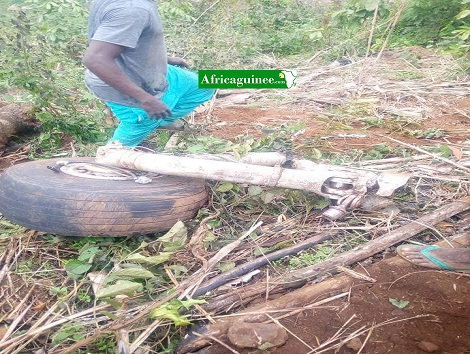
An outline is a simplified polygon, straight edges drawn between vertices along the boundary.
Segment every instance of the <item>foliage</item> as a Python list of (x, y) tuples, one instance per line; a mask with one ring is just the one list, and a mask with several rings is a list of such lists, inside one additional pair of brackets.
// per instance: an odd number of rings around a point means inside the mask
[(313, 6), (293, 0), (281, 0), (277, 1), (263, 0), (235, 0), (215, 2), (209, 0), (193, 1), (167, 0), (161, 2), (160, 8), (167, 33), (177, 33), (177, 36), (169, 36), (167, 41), (170, 53), (181, 56), (187, 56), (192, 60), (194, 68), (203, 69), (230, 69), (255, 68), (266, 69), (269, 64), (264, 63), (259, 67), (258, 58), (264, 55), (271, 56), (283, 56), (310, 53), (313, 44), (322, 38), (320, 18), (321, 12)]
[[(168, 293), (171, 289), (168, 271), (173, 273), (172, 279), (180, 279), (188, 271), (183, 264), (178, 264), (178, 259), (174, 257), (175, 253), (180, 252), (186, 244), (188, 230), (182, 222), (177, 222), (172, 229), (157, 239), (153, 237), (142, 237), (128, 240), (111, 238), (49, 238), (49, 242), (59, 243), (70, 240), (69, 247), (79, 250), (77, 256), (64, 261), (67, 274), (73, 281), (70, 288), (66, 286), (64, 281), (61, 286), (51, 287), (49, 291), (58, 301), (71, 306), (84, 306), (88, 308), (91, 304), (97, 301), (103, 301), (108, 303), (118, 310), (127, 304), (124, 299), (132, 298), (137, 301), (148, 300)], [(189, 310), (193, 305), (203, 303), (203, 300), (192, 299), (185, 301), (174, 300), (166, 303), (152, 311), (151, 317), (171, 320), (177, 326), (190, 324), (188, 316), (181, 313), (184, 309)], [(53, 344), (63, 345), (83, 338), (86, 331), (85, 327), (73, 323), (69, 323), (58, 330), (52, 337)], [(112, 352), (113, 339), (104, 337), (92, 344), (98, 352)], [(100, 287), (96, 293), (92, 293), (90, 288), (87, 292), (83, 287), (77, 294), (73, 289), (79, 281), (82, 285), (89, 283), (89, 279)], [(106, 310), (103, 314), (114, 319), (115, 315)]]
[[(98, 272), (106, 275), (102, 280), (102, 285), (95, 297), (109, 301), (114, 305), (120, 305), (112, 300), (119, 295), (131, 296), (142, 291), (150, 293), (154, 290), (154, 284), (164, 281), (163, 276), (162, 265), (174, 271), (176, 279), (187, 271), (183, 265), (169, 264), (174, 253), (183, 249), (187, 238), (187, 229), (182, 222), (177, 222), (166, 234), (159, 237), (158, 243), (160, 251), (156, 254), (149, 256), (147, 248), (150, 245), (146, 242), (120, 242), (104, 238), (86, 238), (81, 242), (75, 242), (73, 247), (79, 249), (77, 258), (71, 258), (65, 261), (65, 269), (69, 277), (75, 280), (82, 280), (88, 273)], [(81, 294), (80, 301), (89, 302), (86, 294)]]
[[(389, 45), (393, 47), (399, 47), (415, 45), (424, 46), (436, 46), (458, 55), (466, 55), (469, 51), (468, 40), (470, 36), (470, 15), (469, 0), (438, 0), (434, 1), (422, 0), (410, 0), (399, 2), (390, 2), (382, 0), (347, 0), (339, 10), (332, 13), (330, 22), (322, 28), (322, 33), (330, 33), (327, 43), (332, 47), (328, 57), (355, 55), (363, 55), (371, 31), (375, 31), (371, 48), (378, 51), (385, 43), (385, 39), (388, 35), (388, 31), (393, 30)], [(395, 28), (390, 27), (394, 17), (398, 15), (400, 10), (400, 16)], [(371, 23), (377, 9), (377, 22), (374, 29)]]
[[(378, 20), (375, 45), (381, 45), (387, 23), (397, 10), (397, 6), (383, 0), (349, 0), (340, 6), (332, 4), (319, 9), (311, 4), (292, 0), (232, 0), (223, 2), (176, 0), (163, 0), (159, 6), (165, 25), (169, 54), (188, 57), (195, 68), (270, 68), (273, 62), (271, 56), (309, 56), (318, 51), (325, 51), (324, 58), (335, 59), (342, 56), (361, 55), (365, 52), (372, 19), (377, 8)], [(4, 30), (0, 34), (0, 89), (6, 90), (12, 87), (22, 88), (29, 95), (22, 98), (34, 102), (36, 116), (41, 124), (41, 134), (36, 140), (32, 152), (52, 154), (71, 138), (81, 144), (104, 142), (107, 134), (100, 105), (82, 84), (83, 69), (80, 58), (85, 49), (87, 12), (83, 0), (27, 0), (14, 2), (2, 0), (5, 10), (0, 16), (0, 22)], [(398, 23), (392, 39), (392, 45), (438, 45), (457, 53), (464, 53), (468, 51), (470, 13), (468, 0), (441, 0), (430, 2), (426, 0), (409, 0), (409, 4)]]
[[(196, 68), (268, 68), (271, 64), (264, 59), (258, 62), (262, 55), (272, 56), (309, 55), (330, 46), (324, 57), (334, 59), (338, 57), (364, 53), (372, 19), (377, 8), (379, 21), (376, 39), (380, 44), (386, 22), (397, 8), (382, 0), (348, 0), (333, 13), (334, 5), (319, 8), (292, 0), (268, 1), (234, 0), (215, 3), (208, 0), (195, 1), (173, 0), (164, 0), (159, 7), (165, 24), (170, 55), (188, 56)], [(0, 36), (0, 47), (2, 54), (0, 61), (0, 88), (21, 87), (29, 92), (29, 97), (35, 104), (37, 117), (41, 123), (41, 135), (36, 141), (39, 151), (56, 150), (69, 135), (81, 143), (104, 141), (106, 132), (98, 122), (102, 121), (103, 115), (96, 105), (96, 100), (87, 91), (82, 82), (83, 69), (80, 58), (85, 49), (86, 31), (86, 12), (83, 0), (33, 0), (17, 1), (17, 4), (3, 0), (2, 4), (7, 10), (0, 15), (3, 30)], [(392, 45), (439, 45), (455, 52), (462, 53), (468, 51), (468, 39), (470, 35), (469, 0), (441, 0), (430, 2), (426, 0), (411, 0), (398, 23), (392, 39)]]
[(0, 46), (2, 50), (0, 61), (0, 88), (4, 90), (14, 87), (20, 88), (29, 94), (29, 98), (35, 106), (34, 111), (36, 118), (40, 121), (42, 134), (37, 140), (37, 148), (49, 151), (59, 148), (63, 144), (65, 136), (70, 136), (80, 143), (103, 141), (105, 134), (96, 117), (89, 117), (88, 105), (92, 104), (92, 97), (87, 91), (82, 83), (83, 70), (80, 63), (80, 57), (85, 47), (86, 15), (83, 4), (78, 0), (62, 0), (48, 1), (28, 0), (21, 3), (10, 6), (0, 19), (3, 30), (0, 36)]
[(78, 341), (84, 339), (85, 335), (83, 334), (84, 330), (83, 326), (77, 323), (70, 322), (63, 325), (60, 330), (55, 333), (52, 338), (52, 344), (58, 344), (67, 341), (70, 343), (73, 343)]
[(296, 255), (291, 256), (285, 259), (283, 259), (273, 262), (277, 266), (282, 268), (286, 267), (290, 269), (298, 269), (310, 266), (324, 261), (332, 257), (332, 256), (338, 252), (332, 247), (326, 244), (325, 245), (321, 245), (304, 250), (300, 252)]
[(436, 45), (461, 54), (469, 52), (468, 40), (470, 36), (470, 1), (466, 0), (436, 0), (432, 1), (422, 0), (411, 0), (398, 23), (393, 40), (394, 45), (416, 45), (429, 46)]
[(197, 304), (203, 304), (207, 302), (204, 300), (199, 300), (195, 299), (183, 300), (174, 299), (151, 311), (150, 316), (152, 318), (170, 319), (177, 326), (184, 326), (192, 324), (186, 317), (179, 312), (183, 309), (189, 310), (193, 306)]
[(243, 30), (251, 32), (252, 37), (258, 39), (258, 43), (254, 43), (256, 49), (263, 53), (270, 53), (287, 55), (302, 52), (305, 47), (311, 44), (310, 31), (318, 26), (318, 18), (310, 8), (299, 3), (295, 4), (290, 0), (282, 0), (273, 2), (269, 0), (263, 0), (259, 1), (247, 1), (249, 7), (244, 17), (237, 23), (235, 28), (239, 31)]
[[(10, 239), (13, 235), (17, 234), (21, 234), (25, 232), (26, 229), (22, 227), (12, 223), (4, 219), (2, 219), (2, 214), (0, 214), (0, 240), (4, 240)], [(4, 251), (1, 249), (0, 247), (0, 251)]]
[(389, 298), (389, 302), (394, 306), (400, 309), (407, 307), (410, 302), (411, 301), (405, 300), (400, 300), (393, 298)]
[(390, 14), (390, 6), (389, 2), (382, 0), (351, 0), (340, 10), (332, 14), (332, 23), (339, 27), (353, 27), (357, 28), (368, 20), (372, 19), (377, 9), (378, 18), (387, 18)]
[[(326, 7), (319, 10), (305, 2), (290, 0), (248, 0), (200, 1), (163, 0), (160, 7), (165, 23), (170, 54), (189, 57), (195, 68), (268, 68), (279, 65), (277, 58), (289, 58), (284, 62), (295, 66), (304, 57), (310, 57), (320, 51), (325, 52), (324, 58), (332, 60), (344, 56), (364, 54), (376, 7), (378, 11), (377, 34), (374, 38), (377, 44), (398, 8), (378, 0), (349, 0), (335, 13)], [(34, 102), (36, 116), (41, 123), (41, 134), (36, 140), (36, 151), (51, 154), (70, 137), (81, 143), (103, 142), (106, 136), (106, 129), (98, 123), (103, 114), (82, 83), (83, 68), (79, 60), (85, 49), (86, 13), (83, 0), (35, 0), (17, 1), (16, 6), (0, 0), (3, 9), (0, 18), (3, 30), (0, 34), (0, 89), (4, 91), (16, 86), (25, 92), (22, 99)], [(49, 293), (65, 306), (88, 307), (96, 301), (104, 301), (120, 309), (126, 308), (119, 298), (130, 296), (132, 301), (147, 300), (171, 292), (174, 280), (180, 280), (191, 271), (181, 255), (187, 232), (180, 225), (161, 238), (142, 236), (133, 239), (95, 238), (66, 239), (71, 250), (59, 261), (69, 276), (68, 282), (54, 284)], [(208, 252), (234, 239), (233, 227), (250, 223), (255, 216), (295, 216), (326, 207), (330, 201), (312, 194), (293, 190), (221, 182), (212, 184), (212, 208), (222, 210), (222, 215), (210, 221), (204, 240)], [(440, 46), (459, 53), (467, 51), (470, 34), (468, 0), (411, 0), (391, 39), (394, 46), (414, 44)], [(303, 127), (294, 124), (273, 128), (265, 127), (266, 137), (262, 139), (240, 136), (232, 142), (193, 132), (183, 138), (175, 149), (180, 152), (211, 153), (231, 152), (238, 157), (251, 151), (276, 150), (291, 152), (293, 136)], [(347, 161), (375, 159), (406, 155), (405, 150), (377, 144), (366, 151), (350, 149), (347, 153), (330, 153), (319, 150), (320, 143), (316, 142), (315, 154), (318, 159), (340, 164)], [(294, 268), (313, 264), (330, 257), (338, 250), (336, 244), (318, 247), (275, 263)], [(168, 319), (177, 325), (188, 325), (188, 318), (181, 313), (196, 303), (174, 300), (152, 311), (152, 317)], [(51, 338), (54, 343), (66, 345), (81, 339), (88, 330), (82, 326), (70, 323), (65, 325)], [(384, 120), (375, 115), (371, 102), (358, 101), (351, 108), (351, 114), (365, 116), (364, 125), (384, 127)], [(86, 275), (100, 272), (106, 273), (98, 295), (85, 286), (76, 293), (77, 283), (89, 285)], [(32, 258), (17, 263), (16, 273), (31, 272), (43, 267), (60, 268), (46, 263), (39, 264)], [(25, 230), (2, 219), (0, 223), (0, 241)], [(114, 338), (103, 338), (93, 344), (98, 352), (113, 352)], [(434, 138), (443, 134), (440, 129), (410, 130), (415, 137)], [(431, 151), (449, 157), (453, 153), (447, 146), (435, 146)], [(167, 132), (157, 132), (158, 148), (162, 147), (169, 137)], [(64, 242), (63, 238), (50, 235), (43, 237), (51, 243)], [(201, 209), (198, 219), (213, 214), (213, 209)], [(220, 268), (235, 266), (233, 261), (220, 263)], [(330, 123), (341, 124), (327, 117)]]
[(428, 139), (439, 138), (444, 137), (445, 133), (442, 129), (438, 128), (426, 128), (428, 129), (420, 130), (413, 130), (409, 132), (409, 134), (417, 138), (423, 138)]

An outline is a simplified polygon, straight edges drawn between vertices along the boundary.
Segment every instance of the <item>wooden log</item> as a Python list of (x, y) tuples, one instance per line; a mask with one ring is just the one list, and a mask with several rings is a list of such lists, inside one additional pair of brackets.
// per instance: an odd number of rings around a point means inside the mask
[(193, 297), (197, 297), (205, 294), (210, 291), (219, 287), (224, 284), (253, 270), (263, 266), (271, 262), (296, 253), (320, 243), (331, 238), (335, 235), (332, 233), (325, 233), (309, 238), (290, 247), (261, 256), (252, 261), (240, 265), (201, 284), (193, 294)]
[(260, 283), (250, 286), (246, 286), (223, 295), (212, 298), (208, 304), (203, 306), (206, 311), (218, 313), (246, 304), (269, 291), (270, 294), (282, 292), (290, 288), (298, 287), (315, 278), (323, 274), (334, 272), (337, 266), (346, 266), (351, 265), (374, 255), (400, 242), (404, 241), (442, 221), (456, 214), (470, 209), (470, 197), (466, 197), (441, 207), (430, 213), (415, 220), (384, 235), (328, 260), (316, 264), (311, 266), (290, 272), (272, 280), (271, 284)]
[(29, 105), (21, 104), (8, 104), (0, 108), (0, 148), (6, 145), (10, 137), (21, 132), (23, 130), (29, 126), (31, 126), (31, 117), (29, 113), (31, 107)]

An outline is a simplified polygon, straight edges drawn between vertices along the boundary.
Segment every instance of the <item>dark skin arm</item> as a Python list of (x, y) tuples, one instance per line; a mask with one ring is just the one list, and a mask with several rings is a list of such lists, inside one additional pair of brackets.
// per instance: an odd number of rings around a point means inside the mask
[(143, 109), (148, 113), (149, 117), (156, 119), (171, 116), (171, 109), (159, 99), (148, 93), (133, 82), (121, 69), (115, 62), (115, 58), (119, 56), (126, 47), (110, 43), (92, 40), (87, 49), (82, 60), (83, 64), (92, 72), (109, 85), (119, 91), (135, 99), (141, 103)]

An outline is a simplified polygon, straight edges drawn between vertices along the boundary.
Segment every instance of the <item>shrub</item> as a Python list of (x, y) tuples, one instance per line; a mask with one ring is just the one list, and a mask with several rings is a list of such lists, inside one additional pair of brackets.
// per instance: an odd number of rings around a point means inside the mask
[(87, 105), (93, 102), (83, 83), (83, 69), (80, 62), (81, 54), (85, 51), (86, 35), (86, 13), (83, 4), (77, 0), (63, 0), (45, 1), (29, 0), (8, 7), (8, 11), (4, 12), (0, 18), (0, 22), (4, 30), (0, 33), (0, 46), (2, 53), (0, 60), (0, 86), (4, 91), (12, 87), (17, 87), (28, 93), (30, 99), (35, 106), (33, 110), (36, 117), (41, 123), (41, 131), (43, 135), (38, 138), (44, 149), (53, 149), (61, 146), (63, 136), (68, 135), (80, 142), (93, 142), (105, 139), (105, 134), (96, 120), (88, 116)]

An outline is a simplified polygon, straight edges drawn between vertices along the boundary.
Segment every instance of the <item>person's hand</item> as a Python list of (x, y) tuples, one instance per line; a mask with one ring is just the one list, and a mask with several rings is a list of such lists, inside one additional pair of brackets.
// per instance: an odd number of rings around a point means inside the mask
[(168, 57), (167, 60), (168, 64), (178, 66), (184, 68), (188, 68), (189, 66), (187, 62), (183, 59), (178, 57)]
[(148, 114), (151, 119), (164, 119), (173, 115), (169, 107), (158, 98), (150, 95), (145, 100), (141, 101), (142, 107)]

